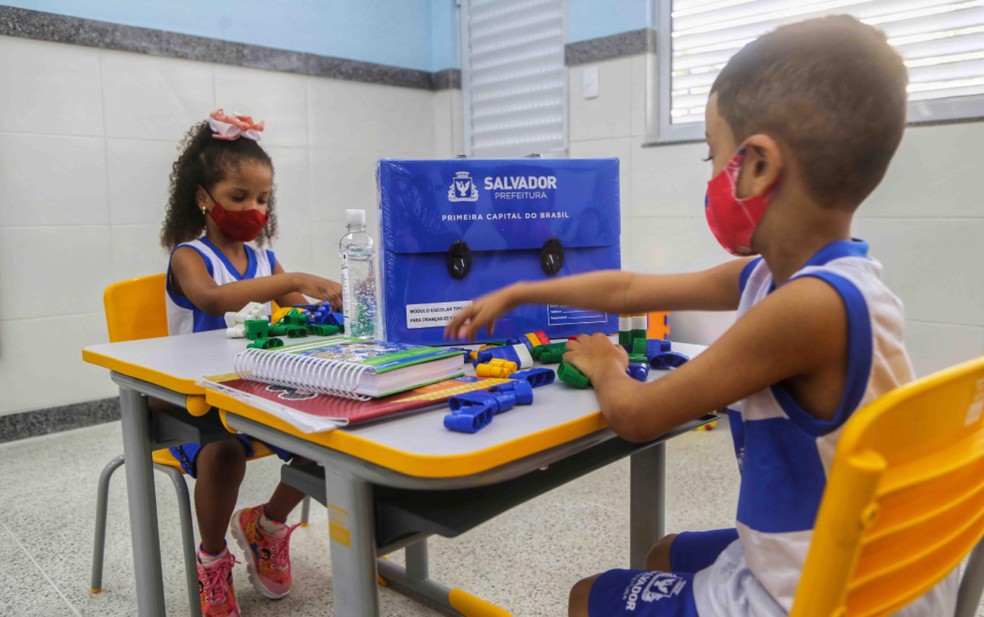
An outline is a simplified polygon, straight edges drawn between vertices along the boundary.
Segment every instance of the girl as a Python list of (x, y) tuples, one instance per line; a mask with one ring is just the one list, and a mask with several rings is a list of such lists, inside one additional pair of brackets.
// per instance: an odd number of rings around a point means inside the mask
[[(241, 310), (249, 302), (269, 303), (274, 300), (282, 306), (308, 303), (304, 296), (329, 301), (336, 311), (341, 303), (341, 286), (336, 282), (309, 274), (287, 273), (272, 251), (255, 248), (248, 241), (261, 246), (276, 234), (276, 222), (272, 160), (258, 144), (264, 125), (246, 116), (227, 116), (220, 108), (206, 121), (193, 126), (182, 141), (181, 152), (171, 171), (168, 207), (161, 234), (161, 244), (171, 251), (166, 287), (169, 335), (225, 328), (224, 313)], [(267, 503), (233, 513), (248, 456), (253, 454), (252, 442), (244, 435), (206, 444), (187, 444), (171, 449), (189, 475), (196, 477), (195, 504), (201, 539), (198, 568), (201, 607), (204, 617), (239, 616), (239, 611), (232, 584), (231, 570), (236, 561), (225, 545), (226, 525), (244, 552), (251, 583), (262, 595), (276, 599), (288, 594), (291, 584), (289, 538), (294, 528), (283, 523), (291, 510), (303, 499), (303, 494), (281, 482)], [(271, 447), (285, 461), (292, 459), (290, 453)]]

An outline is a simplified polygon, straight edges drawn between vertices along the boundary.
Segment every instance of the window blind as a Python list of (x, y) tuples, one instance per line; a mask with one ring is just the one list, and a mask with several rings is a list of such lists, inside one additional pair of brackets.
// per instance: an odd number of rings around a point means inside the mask
[(465, 140), (467, 154), (477, 158), (514, 157), (536, 153), (546, 156), (562, 155), (566, 149), (567, 135), (566, 125), (567, 75), (564, 59), (565, 28), (564, 19), (564, 0), (467, 0), (462, 3), (463, 95), (465, 110)]
[(967, 99), (980, 107), (984, 90), (984, 0), (817, 0), (809, 3), (796, 0), (663, 0), (671, 3), (671, 48), (669, 74), (669, 125), (677, 125), (703, 122), (704, 107), (713, 81), (730, 57), (748, 42), (780, 25), (828, 14), (849, 14), (885, 32), (889, 42), (901, 53), (909, 72), (910, 121), (936, 119), (931, 101), (949, 102), (950, 117), (954, 116), (952, 103)]

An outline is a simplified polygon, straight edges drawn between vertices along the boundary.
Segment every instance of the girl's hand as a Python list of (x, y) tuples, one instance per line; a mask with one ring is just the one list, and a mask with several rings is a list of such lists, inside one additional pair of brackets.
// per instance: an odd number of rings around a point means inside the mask
[(458, 312), (446, 326), (444, 332), (445, 338), (474, 340), (483, 327), (488, 336), (492, 336), (495, 322), (500, 317), (518, 306), (515, 297), (513, 285), (474, 300), (472, 304)]
[(295, 273), (297, 280), (296, 290), (306, 296), (320, 300), (327, 300), (334, 311), (342, 311), (342, 289), (340, 283), (314, 275), (303, 273)]
[(597, 333), (592, 335), (579, 335), (576, 340), (568, 340), (566, 344), (567, 350), (563, 357), (564, 361), (574, 366), (589, 379), (593, 380), (606, 368), (613, 365), (618, 367), (620, 373), (624, 373), (628, 366), (628, 354), (622, 346), (614, 344), (606, 334)]

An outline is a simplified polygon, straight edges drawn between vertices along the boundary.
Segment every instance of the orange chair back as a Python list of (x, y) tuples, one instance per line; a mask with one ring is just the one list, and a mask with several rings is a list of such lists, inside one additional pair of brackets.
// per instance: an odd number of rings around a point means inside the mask
[(863, 408), (847, 422), (837, 448), (790, 617), (834, 616), (859, 617), (890, 615), (920, 597), (950, 573), (984, 536), (984, 356), (939, 372), (896, 389)]
[(166, 336), (168, 332), (165, 299), (165, 274), (161, 273), (122, 281), (109, 285), (104, 292), (104, 306), (110, 342), (116, 342)]

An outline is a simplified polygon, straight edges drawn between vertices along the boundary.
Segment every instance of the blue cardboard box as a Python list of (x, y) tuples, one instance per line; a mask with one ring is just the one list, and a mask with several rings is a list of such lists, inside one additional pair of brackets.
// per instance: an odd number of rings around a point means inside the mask
[[(453, 314), (479, 296), (519, 280), (540, 280), (596, 270), (620, 268), (619, 159), (526, 159), (380, 160), (377, 167), (381, 228), (380, 263), (382, 318), (387, 340), (424, 344), (449, 344), (442, 330)], [(492, 336), (478, 340), (500, 340), (540, 329), (554, 339), (590, 332), (617, 333), (618, 315), (558, 306), (529, 306), (518, 308), (499, 321)]]

